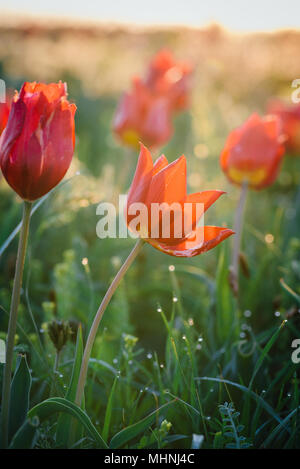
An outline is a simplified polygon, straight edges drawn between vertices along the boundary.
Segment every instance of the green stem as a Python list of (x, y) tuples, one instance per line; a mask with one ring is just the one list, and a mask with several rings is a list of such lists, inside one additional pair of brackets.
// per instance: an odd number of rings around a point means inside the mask
[(234, 229), (235, 233), (232, 257), (231, 270), (231, 282), (233, 290), (236, 295), (238, 294), (239, 284), (238, 278), (239, 276), (239, 260), (241, 240), (242, 235), (243, 219), (244, 212), (247, 194), (248, 186), (248, 182), (243, 182), (241, 189), (240, 196), (237, 208), (235, 219)]
[(24, 201), (22, 224), (18, 247), (16, 266), (11, 303), (7, 337), (6, 352), (6, 360), (4, 370), (2, 394), (1, 421), (1, 442), (2, 448), (6, 448), (8, 444), (9, 409), (10, 403), (11, 375), (12, 371), (13, 353), (17, 322), (17, 316), (20, 299), (20, 293), (22, 285), (22, 282), (26, 250), (29, 230), (30, 216), (32, 206), (31, 202)]
[(75, 402), (81, 406), (87, 374), (88, 365), (92, 349), (99, 325), (106, 309), (113, 295), (121, 281), (123, 277), (135, 259), (144, 244), (144, 240), (139, 239), (136, 243), (133, 249), (118, 272), (116, 276), (112, 282), (103, 299), (100, 305), (95, 317), (89, 333), (83, 356), (79, 378), (77, 387), (76, 398)]

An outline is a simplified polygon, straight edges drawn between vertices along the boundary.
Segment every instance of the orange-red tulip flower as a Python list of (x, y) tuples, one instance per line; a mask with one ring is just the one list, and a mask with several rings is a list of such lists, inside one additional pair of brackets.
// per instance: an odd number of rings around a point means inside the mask
[[(142, 204), (147, 210), (147, 215), (143, 222), (137, 224), (134, 232), (157, 249), (173, 256), (182, 257), (192, 257), (209, 250), (234, 233), (231, 229), (212, 226), (199, 227), (198, 223), (205, 211), (225, 192), (214, 190), (201, 192), (187, 195), (186, 178), (186, 159), (184, 155), (169, 165), (164, 155), (157, 159), (153, 166), (151, 154), (147, 148), (142, 145), (136, 170), (128, 196), (126, 211), (127, 224), (131, 230), (131, 224), (135, 217), (134, 210), (135, 204)], [(162, 226), (163, 212), (168, 212), (172, 204), (177, 204), (177, 208), (180, 212), (180, 217), (176, 218), (176, 213), (170, 219), (170, 234), (167, 238), (163, 235)], [(191, 215), (190, 231), (179, 234), (177, 223), (187, 216)], [(158, 203), (162, 209), (157, 225), (153, 226), (153, 216), (154, 207)], [(201, 213), (197, 213), (196, 204), (201, 204)], [(154, 238), (153, 231), (158, 232)]]
[(244, 124), (230, 133), (220, 157), (220, 163), (223, 170), (231, 182), (240, 185), (246, 183), (250, 188), (257, 189), (261, 189), (270, 185), (274, 182), (277, 176), (284, 151), (283, 138), (280, 121), (276, 116), (267, 116), (263, 118), (254, 113)]
[(270, 103), (268, 107), (268, 113), (276, 115), (280, 118), (282, 125), (282, 130), (286, 138), (285, 146), (288, 152), (292, 154), (296, 154), (300, 155), (300, 104), (288, 105), (281, 101), (277, 100)]
[(62, 180), (70, 165), (74, 151), (75, 137), (74, 115), (77, 107), (67, 101), (66, 85), (62, 83), (54, 84), (31, 83), (25, 82), (20, 92), (14, 96), (7, 125), (0, 138), (0, 163), (3, 174), (9, 184), (24, 200), (33, 201), (46, 194)]
[(145, 86), (138, 77), (133, 80), (133, 89), (130, 93), (126, 93), (121, 101), (116, 113), (113, 124), (114, 131), (123, 143), (134, 148), (139, 148), (139, 142), (141, 141), (150, 148), (154, 148), (162, 145), (168, 141), (173, 131), (171, 122), (170, 111), (170, 107), (168, 101), (163, 97), (153, 97), (146, 86)]
[(189, 100), (189, 95), (191, 84), (191, 77), (192, 69), (191, 65), (186, 62), (176, 62), (169, 50), (162, 50), (154, 57), (149, 66), (149, 67), (145, 82), (153, 94), (164, 96), (170, 101), (172, 109), (178, 111), (187, 108)]

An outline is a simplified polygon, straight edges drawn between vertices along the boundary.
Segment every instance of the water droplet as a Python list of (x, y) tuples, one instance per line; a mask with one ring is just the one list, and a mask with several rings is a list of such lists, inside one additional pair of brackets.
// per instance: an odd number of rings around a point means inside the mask
[(243, 332), (240, 333), (240, 338), (245, 338), (246, 336), (247, 335)]
[(173, 300), (174, 303), (178, 302), (178, 298), (175, 296), (174, 295)]
[(161, 313), (162, 311), (161, 307), (158, 307), (157, 310), (157, 312)]
[(281, 313), (278, 311), (277, 311), (274, 313), (275, 317), (280, 317)]
[(189, 318), (188, 320), (188, 324), (191, 326), (195, 325), (194, 324), (194, 322), (193, 318)]
[(152, 354), (150, 353), (148, 353), (147, 356), (148, 359), (152, 359)]
[(118, 359), (116, 358), (114, 358), (113, 361), (114, 364), (117, 364), (118, 363)]
[(245, 312), (244, 310), (244, 316), (248, 318), (251, 317), (252, 313), (250, 310), (246, 310)]
[(175, 266), (173, 265), (169, 265), (169, 270), (170, 272), (174, 272), (175, 270)]

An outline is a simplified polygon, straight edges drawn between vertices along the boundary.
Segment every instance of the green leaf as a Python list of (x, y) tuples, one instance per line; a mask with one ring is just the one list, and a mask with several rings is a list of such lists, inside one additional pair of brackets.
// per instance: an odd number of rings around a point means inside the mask
[(300, 305), (300, 297), (292, 288), (287, 285), (283, 279), (280, 279), (280, 283), (282, 287), (291, 297), (297, 301), (298, 305)]
[(288, 428), (284, 426), (283, 420), (279, 417), (271, 406), (260, 396), (250, 389), (238, 383), (236, 383), (226, 379), (206, 377), (198, 377), (194, 379), (196, 379), (200, 381), (210, 381), (227, 384), (237, 388), (251, 397), (257, 402), (259, 402), (261, 406), (289, 433), (290, 433), (289, 429)]
[(236, 325), (236, 318), (234, 314), (236, 307), (229, 281), (229, 271), (228, 248), (224, 244), (221, 249), (217, 270), (216, 281), (216, 306), (217, 330), (219, 341), (222, 345), (226, 341), (228, 342), (232, 335), (233, 329)]
[(264, 348), (255, 366), (249, 385), (249, 389), (251, 389), (256, 375), (260, 368), (265, 358), (276, 340), (281, 330), (287, 322), (283, 321), (280, 326), (275, 332), (270, 339)]
[(13, 436), (23, 424), (26, 418), (27, 413), (29, 408), (29, 397), (32, 379), (27, 363), (26, 356), (24, 355), (19, 355), (17, 358), (17, 362), (15, 371), (12, 382), (11, 389), (10, 404), (9, 417), (10, 415), (9, 424), (9, 440), (11, 440)]
[(16, 433), (13, 438), (10, 444), (9, 449), (32, 449), (34, 446), (38, 436), (38, 432), (39, 420), (36, 416), (34, 418), (26, 420)]
[(118, 380), (117, 377), (116, 377), (113, 383), (113, 384), (109, 397), (106, 409), (104, 424), (102, 434), (104, 440), (106, 441), (108, 440), (109, 430), (110, 423), (111, 419), (112, 410), (113, 400), (116, 384)]
[(141, 433), (145, 432), (154, 422), (158, 412), (165, 408), (176, 401), (173, 400), (163, 405), (151, 413), (143, 419), (136, 423), (127, 427), (116, 434), (111, 440), (109, 447), (112, 449), (120, 448), (121, 447)]
[(85, 429), (87, 434), (96, 442), (98, 448), (102, 449), (107, 448), (107, 445), (92, 423), (90, 419), (86, 413), (78, 406), (70, 401), (64, 398), (54, 397), (56, 398), (50, 398), (37, 405), (29, 411), (28, 415), (29, 419), (37, 415), (42, 422), (54, 414), (62, 412), (69, 414), (77, 419)]
[[(73, 445), (77, 440), (81, 438), (81, 435), (76, 432), (72, 423), (73, 418), (69, 415), (62, 413), (58, 419), (56, 434), (56, 441), (60, 447), (65, 448)], [(80, 324), (78, 328), (77, 337), (75, 355), (72, 372), (70, 383), (64, 398), (72, 402), (75, 402), (76, 393), (77, 385), (79, 377), (83, 353), (83, 349), (82, 328)], [(72, 427), (74, 429), (71, 431)]]

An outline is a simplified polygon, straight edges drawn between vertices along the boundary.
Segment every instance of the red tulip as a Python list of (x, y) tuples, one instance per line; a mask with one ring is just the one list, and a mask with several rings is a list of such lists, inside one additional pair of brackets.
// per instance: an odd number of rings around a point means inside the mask
[(0, 163), (3, 174), (10, 186), (25, 200), (32, 201), (39, 198), (47, 193), (61, 181), (70, 166), (74, 150), (75, 139), (74, 115), (77, 107), (67, 101), (66, 84), (61, 83), (48, 85), (40, 83), (34, 83), (25, 82), (19, 94), (17, 92), (13, 100), (8, 121), (5, 129), (0, 138)]
[(149, 67), (145, 82), (149, 89), (156, 95), (165, 96), (170, 101), (172, 109), (176, 111), (182, 110), (188, 107), (189, 93), (191, 84), (190, 81), (192, 70), (192, 68), (190, 64), (184, 62), (180, 63), (175, 61), (170, 51), (166, 50), (162, 50), (154, 57), (149, 66)]
[(147, 88), (138, 77), (133, 80), (133, 89), (130, 93), (126, 93), (121, 101), (116, 113), (113, 125), (114, 131), (125, 144), (138, 149), (140, 141), (152, 148), (162, 145), (168, 141), (172, 133), (172, 126), (170, 116), (170, 109), (168, 101), (163, 97), (153, 97)]
[[(132, 230), (132, 221), (136, 218), (131, 209), (135, 212), (134, 204), (139, 203), (146, 207), (147, 215), (136, 227), (135, 233), (156, 248), (170, 255), (180, 257), (192, 257), (211, 249), (234, 233), (231, 229), (212, 226), (197, 227), (199, 220), (205, 212), (224, 192), (215, 190), (201, 192), (187, 195), (186, 178), (186, 160), (184, 155), (169, 165), (164, 155), (157, 159), (154, 165), (149, 150), (142, 145), (135, 175), (128, 196), (126, 211), (127, 224)], [(164, 204), (169, 204), (163, 208), (164, 213), (168, 212), (172, 204), (177, 203), (179, 218), (175, 214), (170, 219), (170, 236), (164, 237), (163, 232), (162, 221), (163, 217), (162, 212), (155, 226), (153, 220), (154, 204)], [(191, 216), (190, 231), (179, 233), (179, 227), (176, 223), (183, 220), (187, 215)], [(200, 214), (196, 209), (196, 204), (202, 204)], [(156, 231), (157, 235), (153, 237), (153, 231)]]
[(220, 157), (220, 165), (230, 181), (241, 186), (245, 181), (251, 189), (261, 189), (270, 185), (274, 182), (277, 176), (284, 151), (283, 138), (279, 119), (275, 116), (267, 116), (263, 118), (254, 113), (244, 124), (230, 133)]
[(268, 113), (276, 115), (280, 118), (282, 125), (282, 130), (286, 137), (285, 145), (287, 150), (291, 153), (300, 155), (300, 104), (288, 105), (278, 100), (270, 103), (268, 107)]

